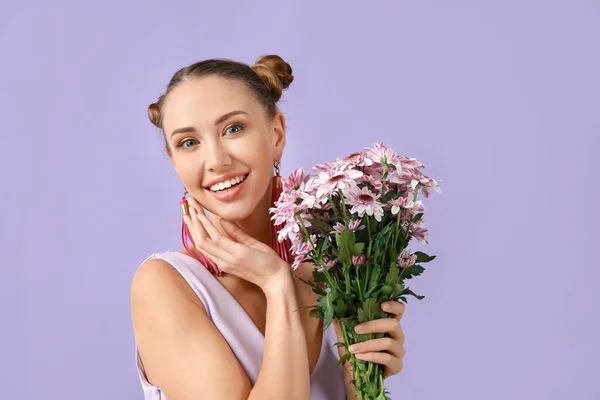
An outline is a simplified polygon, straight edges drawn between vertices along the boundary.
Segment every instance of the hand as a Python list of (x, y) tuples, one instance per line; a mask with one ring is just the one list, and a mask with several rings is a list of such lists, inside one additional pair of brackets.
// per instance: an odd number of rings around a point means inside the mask
[[(349, 347), (349, 351), (354, 354), (356, 358), (384, 365), (384, 378), (397, 374), (403, 369), (403, 358), (405, 354), (404, 346), (405, 338), (402, 329), (399, 323), (405, 311), (405, 304), (395, 301), (388, 301), (381, 304), (381, 309), (394, 317), (374, 320), (362, 323), (355, 326), (355, 330), (359, 333), (363, 334), (370, 333), (388, 333), (390, 337), (368, 340)], [(334, 321), (334, 327), (338, 336), (338, 340), (344, 342), (337, 321)], [(346, 352), (344, 346), (338, 349), (341, 356)], [(351, 364), (348, 362), (349, 367), (351, 373)]]
[(236, 223), (221, 219), (220, 224), (226, 235), (222, 234), (204, 214), (200, 205), (194, 198), (188, 199), (190, 214), (183, 217), (193, 239), (197, 250), (201, 252), (212, 261), (224, 272), (237, 276), (258, 286), (264, 291), (286, 279), (293, 281), (289, 264), (282, 260), (272, 248), (246, 234)]

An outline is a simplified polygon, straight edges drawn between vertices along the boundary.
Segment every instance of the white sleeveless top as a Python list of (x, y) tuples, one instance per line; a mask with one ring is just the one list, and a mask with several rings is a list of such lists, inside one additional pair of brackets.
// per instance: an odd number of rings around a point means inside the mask
[[(173, 266), (182, 276), (194, 291), (205, 307), (208, 316), (225, 339), (247, 375), (252, 385), (256, 382), (261, 366), (264, 348), (264, 337), (238, 302), (199, 261), (187, 255), (174, 251), (153, 254), (144, 261), (156, 258), (164, 260)], [(341, 367), (335, 367), (339, 357), (335, 345), (337, 338), (332, 325), (323, 332), (323, 342), (319, 359), (315, 368), (310, 377), (311, 400), (344, 400), (346, 396)], [(151, 385), (147, 379), (142, 362), (136, 348), (137, 368), (144, 395), (144, 400), (167, 400), (159, 387)]]

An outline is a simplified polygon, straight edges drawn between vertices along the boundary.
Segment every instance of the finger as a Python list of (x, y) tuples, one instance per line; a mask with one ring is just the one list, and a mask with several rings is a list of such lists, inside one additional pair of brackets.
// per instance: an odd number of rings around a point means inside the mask
[(246, 234), (236, 223), (227, 220), (221, 219), (219, 222), (224, 231), (235, 241), (241, 244), (245, 245), (249, 247), (253, 245), (257, 240)]
[(406, 308), (405, 304), (400, 302), (394, 301), (386, 301), (388, 302), (383, 302), (381, 305), (382, 310), (388, 313), (393, 315), (395, 319), (399, 321), (401, 320), (404, 314)]
[[(223, 261), (221, 260), (213, 254), (212, 254), (199, 244), (196, 244), (192, 249), (193, 252), (203, 261), (203, 257), (215, 264), (222, 265)], [(201, 243), (206, 244), (206, 240)]]
[(332, 322), (338, 341), (339, 342), (344, 342), (343, 334), (342, 333), (337, 319), (334, 319)]
[(204, 239), (205, 238), (210, 237), (200, 222), (197, 217), (202, 211), (194, 206), (199, 204), (192, 199), (188, 200), (189, 206), (189, 215), (184, 217), (185, 221), (187, 216), (188, 219), (187, 224), (193, 239), (195, 243)]
[(388, 375), (398, 373), (402, 368), (403, 363), (401, 359), (394, 356), (388, 353), (384, 352), (370, 352), (366, 353), (359, 353), (354, 356), (359, 359), (364, 361), (368, 361), (384, 365), (388, 370), (389, 368)]
[(217, 258), (223, 261), (221, 256), (222, 254), (221, 250), (213, 244), (211, 239), (206, 237), (204, 238), (198, 238), (198, 235), (195, 235), (194, 241), (194, 245), (193, 250), (197, 253), (199, 253), (210, 259), (211, 261), (216, 262)]
[(210, 236), (214, 244), (218, 247), (227, 252), (231, 255), (237, 255), (241, 251), (240, 244), (235, 242), (227, 237), (220, 233), (211, 221), (204, 215), (198, 214), (198, 218), (201, 223), (204, 227)]
[(351, 345), (349, 348), (349, 352), (356, 354), (371, 352), (385, 351), (391, 354), (396, 357), (400, 357), (401, 355), (402, 344), (401, 342), (390, 337), (385, 337), (383, 338), (373, 339)]
[(194, 243), (195, 251), (203, 255), (213, 262), (221, 266), (228, 262), (231, 262), (232, 260), (228, 253), (222, 251), (219, 247), (215, 245), (212, 239), (198, 218), (199, 213), (195, 212), (191, 206), (190, 209), (190, 216), (184, 216), (184, 220), (190, 231)]
[(400, 326), (398, 320), (394, 318), (383, 318), (365, 322), (355, 326), (355, 332), (360, 334), (373, 333), (389, 333), (392, 338), (397, 338), (401, 332)]

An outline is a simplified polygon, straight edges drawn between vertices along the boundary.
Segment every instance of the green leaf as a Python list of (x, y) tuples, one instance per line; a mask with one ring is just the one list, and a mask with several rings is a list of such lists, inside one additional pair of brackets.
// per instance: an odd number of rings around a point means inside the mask
[(393, 289), (394, 288), (390, 285), (386, 284), (385, 286), (384, 284), (380, 290), (380, 293), (385, 297), (387, 298), (390, 293), (392, 293)]
[[(423, 215), (423, 213), (419, 213), (415, 215), (412, 219), (412, 223), (415, 223), (421, 219)], [(312, 221), (311, 222), (312, 224)]]
[(363, 302), (362, 307), (358, 309), (359, 323), (372, 320), (379, 314), (380, 307), (375, 298), (372, 297), (367, 299)]
[(333, 230), (331, 226), (328, 224), (318, 219), (314, 218), (310, 220), (310, 223), (318, 228), (324, 233), (326, 234), (331, 232)]
[(337, 296), (335, 289), (330, 290), (324, 297), (319, 298), (319, 301), (318, 301), (321, 312), (323, 316), (323, 329), (328, 328), (332, 322), (333, 318), (333, 312), (334, 310), (333, 303)]
[(436, 256), (430, 256), (422, 252), (418, 251), (413, 254), (417, 256), (417, 258), (416, 262), (419, 263), (424, 263), (429, 262), (436, 258)]
[(316, 285), (314, 282), (308, 281), (296, 275), (294, 275), (297, 279), (310, 286), (313, 288), (312, 291), (321, 296), (324, 296), (326, 293), (326, 291), (322, 288)]
[(331, 244), (329, 237), (326, 237), (323, 241), (321, 248), (321, 254), (324, 254), (326, 250), (330, 247), (330, 242)]
[(422, 266), (418, 265), (414, 265), (412, 266), (407, 268), (403, 268), (400, 274), (400, 276), (403, 280), (406, 279), (410, 279), (413, 277), (421, 275), (424, 271), (425, 270)]
[(426, 297), (424, 296), (415, 294), (414, 292), (407, 287), (407, 289), (406, 287), (402, 293), (402, 295), (410, 295), (420, 300), (421, 300)]
[(357, 256), (363, 254), (364, 248), (364, 243), (355, 243), (353, 247), (352, 255)]
[(345, 299), (341, 296), (337, 296), (337, 299), (334, 306), (334, 314), (336, 318), (341, 318), (346, 316), (348, 310), (348, 306)]
[(371, 273), (369, 278), (369, 282), (367, 288), (367, 293), (369, 293), (370, 294), (379, 283), (379, 280), (381, 272), (381, 267), (377, 264), (372, 267)]
[(370, 223), (370, 225), (369, 223), (371, 233), (377, 232), (377, 222), (374, 217), (369, 219)]
[(393, 285), (398, 282), (400, 274), (399, 268), (396, 262), (392, 262), (390, 266), (390, 268), (387, 274), (385, 279), (385, 283), (389, 285)]
[(339, 251), (339, 259), (342, 263), (346, 264), (350, 264), (351, 262), (352, 249), (353, 249), (355, 242), (355, 237), (354, 233), (348, 229), (345, 229), (341, 232), (336, 234), (336, 243), (338, 247)]
[(309, 312), (309, 316), (311, 317), (318, 318), (323, 318), (323, 316), (320, 309), (318, 308), (314, 308)]
[(359, 323), (365, 322), (369, 320), (368, 319), (367, 315), (363, 309), (361, 308), (360, 307), (357, 311), (357, 314)]
[(396, 283), (393, 287), (392, 294), (391, 292), (390, 298), (396, 298), (403, 293), (404, 289), (404, 285), (400, 283)]
[(340, 357), (340, 358), (336, 364), (336, 368), (337, 367), (343, 364), (348, 361), (351, 357), (351, 353), (347, 353)]
[(325, 279), (325, 274), (322, 272), (317, 271), (317, 269), (313, 269), (312, 273), (313, 277), (313, 281), (316, 283), (321, 282), (327, 282), (326, 277)]
[(389, 247), (389, 251), (388, 252), (390, 261), (395, 262), (398, 260), (399, 254), (394, 245), (393, 245)]

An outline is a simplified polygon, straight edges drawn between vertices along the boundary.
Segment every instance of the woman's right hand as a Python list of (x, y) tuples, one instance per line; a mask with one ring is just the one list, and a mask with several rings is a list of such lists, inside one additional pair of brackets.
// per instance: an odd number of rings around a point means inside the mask
[(220, 219), (220, 224), (227, 236), (222, 234), (204, 214), (200, 205), (194, 198), (188, 198), (189, 215), (184, 215), (183, 218), (192, 236), (197, 250), (201, 252), (216, 264), (223, 272), (231, 274), (257, 285), (265, 292), (278, 285), (285, 284), (293, 281), (290, 265), (282, 259), (278, 255), (271, 247), (246, 234), (236, 223)]

